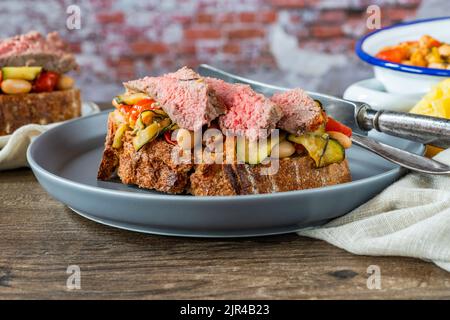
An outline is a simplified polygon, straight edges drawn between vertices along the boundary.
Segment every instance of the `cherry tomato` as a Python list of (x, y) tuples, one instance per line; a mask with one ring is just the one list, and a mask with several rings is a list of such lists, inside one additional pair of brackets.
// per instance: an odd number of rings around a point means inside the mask
[(145, 99), (143, 99), (137, 102), (135, 105), (137, 108), (141, 108), (142, 111), (147, 110), (161, 109), (160, 108), (159, 106), (155, 104), (155, 100), (148, 98)]
[(325, 130), (328, 131), (335, 131), (340, 132), (344, 134), (349, 137), (353, 136), (352, 135), (352, 129), (337, 121), (330, 117), (328, 117), (328, 121), (327, 121)]
[(441, 42), (437, 40), (433, 39), (432, 39), (428, 45), (429, 48), (436, 47), (437, 47), (441, 46)]
[(41, 72), (37, 79), (35, 81), (33, 87), (33, 91), (36, 92), (49, 92), (53, 91), (57, 83), (60, 75), (54, 72), (47, 71), (43, 71), (45, 72)]
[(167, 143), (174, 145), (178, 144), (177, 143), (171, 139), (172, 131), (170, 130), (166, 130), (168, 131), (164, 132), (164, 137)]
[(136, 121), (139, 116), (143, 111), (147, 110), (151, 110), (160, 109), (160, 107), (159, 106), (155, 106), (155, 101), (152, 99), (147, 98), (149, 99), (143, 99), (139, 101), (134, 105), (132, 107), (130, 111), (129, 112), (129, 117), (134, 121)]

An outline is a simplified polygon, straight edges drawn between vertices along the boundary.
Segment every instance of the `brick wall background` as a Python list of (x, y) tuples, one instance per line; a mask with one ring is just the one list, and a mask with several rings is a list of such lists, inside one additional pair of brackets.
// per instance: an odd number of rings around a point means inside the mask
[[(82, 87), (86, 99), (107, 100), (121, 90), (119, 82), (141, 76), (162, 73), (186, 65), (194, 67), (200, 63), (210, 63), (251, 77), (284, 85), (300, 85), (311, 90), (322, 90), (334, 94), (341, 94), (344, 88), (355, 80), (370, 76), (370, 68), (354, 59), (353, 48), (356, 39), (366, 32), (367, 5), (378, 4), (382, 9), (382, 24), (386, 25), (415, 17), (421, 0), (209, 0), (118, 0), (81, 0), (77, 1), (55, 0), (42, 1), (22, 0), (0, 0), (1, 38), (34, 29), (44, 32), (58, 30), (71, 45), (82, 67), (80, 73), (76, 75), (78, 84)], [(68, 30), (66, 26), (66, 9), (69, 4), (77, 4), (81, 9), (81, 30)], [(354, 70), (348, 73), (349, 64)]]

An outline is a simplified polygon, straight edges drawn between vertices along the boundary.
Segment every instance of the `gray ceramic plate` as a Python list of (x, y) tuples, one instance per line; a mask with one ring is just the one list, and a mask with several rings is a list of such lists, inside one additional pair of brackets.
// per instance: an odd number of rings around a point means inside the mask
[[(223, 197), (196, 197), (184, 195), (170, 195), (144, 190), (116, 182), (103, 182), (96, 179), (98, 166), (101, 158), (106, 130), (108, 111), (102, 113), (69, 122), (48, 131), (38, 137), (30, 146), (27, 156), (32, 169), (40, 183), (53, 197), (67, 205), (79, 214), (101, 223), (121, 228), (143, 232), (169, 235), (207, 237), (232, 237), (265, 235), (292, 232), (304, 227), (321, 224), (331, 219), (345, 214), (370, 199), (401, 176), (405, 171), (377, 156), (357, 147), (352, 147), (347, 153), (354, 182), (324, 188), (262, 195)], [(418, 154), (423, 153), (423, 145), (375, 133), (371, 136), (384, 142)]]

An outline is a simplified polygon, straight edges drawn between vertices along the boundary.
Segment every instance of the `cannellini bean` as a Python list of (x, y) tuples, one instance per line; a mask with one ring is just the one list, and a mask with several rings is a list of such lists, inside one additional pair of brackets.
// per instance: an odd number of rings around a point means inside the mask
[(450, 55), (450, 45), (448, 44), (443, 44), (445, 45), (441, 45), (438, 50), (440, 55), (445, 57), (449, 57)]
[(28, 93), (30, 92), (32, 88), (32, 84), (28, 81), (19, 79), (6, 79), (8, 80), (4, 80), (1, 84), (1, 88), (4, 93), (9, 94), (23, 94)]
[(188, 130), (181, 128), (177, 130), (176, 135), (176, 140), (178, 144), (181, 148), (185, 150), (189, 150), (193, 148), (194, 146), (194, 138), (192, 133)]
[(223, 150), (223, 135), (221, 131), (217, 129), (213, 128), (207, 129), (203, 136), (203, 143), (206, 148), (210, 151), (213, 152), (219, 150)]
[(68, 90), (72, 88), (73, 88), (75, 82), (74, 79), (69, 76), (65, 75), (61, 75), (59, 78), (56, 86), (58, 90)]
[(330, 131), (328, 132), (327, 132), (330, 137), (331, 138), (337, 141), (346, 149), (350, 148), (352, 144), (352, 142), (350, 138), (344, 134), (340, 132), (334, 131)]
[[(288, 141), (281, 141), (280, 143), (272, 148), (272, 151), (276, 148), (278, 147), (278, 156), (280, 159), (283, 158), (289, 157), (295, 153), (295, 150), (294, 144)], [(276, 156), (274, 153), (273, 156)]]

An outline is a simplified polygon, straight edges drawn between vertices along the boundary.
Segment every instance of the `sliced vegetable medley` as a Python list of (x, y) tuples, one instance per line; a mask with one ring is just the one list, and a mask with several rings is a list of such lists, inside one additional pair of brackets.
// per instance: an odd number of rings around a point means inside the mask
[(439, 69), (450, 69), (450, 44), (442, 42), (428, 35), (424, 35), (417, 41), (408, 41), (402, 42), (397, 45), (385, 47), (375, 55), (377, 58), (395, 63), (423, 67)]

